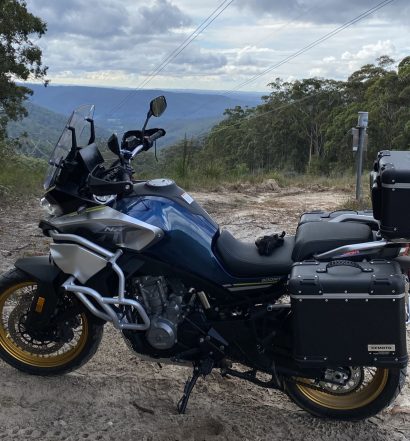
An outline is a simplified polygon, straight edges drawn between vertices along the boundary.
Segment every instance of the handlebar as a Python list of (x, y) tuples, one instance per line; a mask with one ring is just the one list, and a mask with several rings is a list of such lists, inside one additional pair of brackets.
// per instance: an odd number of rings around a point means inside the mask
[(158, 131), (152, 135), (148, 137), (145, 137), (145, 138), (150, 145), (151, 143), (150, 147), (152, 146), (153, 142), (160, 138), (161, 137), (163, 137), (166, 133), (164, 129), (158, 129)]
[[(153, 134), (150, 136), (144, 136), (142, 139), (142, 133), (138, 131), (126, 132), (131, 136), (123, 138), (123, 146), (126, 142), (127, 149), (120, 150), (120, 158), (107, 170), (100, 164), (95, 167), (89, 175), (87, 183), (90, 190), (93, 194), (99, 196), (117, 194), (129, 194), (133, 189), (132, 176), (133, 170), (129, 162), (140, 152), (149, 150), (153, 145), (155, 141), (166, 134), (165, 129), (151, 129), (146, 131)], [(133, 150), (129, 149), (136, 146)]]
[(150, 129), (148, 132), (156, 131), (150, 136), (146, 136), (142, 139), (135, 136), (135, 135), (130, 138), (134, 138), (127, 142), (129, 146), (134, 147), (135, 144), (139, 144), (132, 150), (128, 150), (126, 158), (132, 160), (138, 154), (142, 151), (148, 151), (152, 147), (154, 142), (161, 137), (165, 136), (166, 132), (164, 129)]

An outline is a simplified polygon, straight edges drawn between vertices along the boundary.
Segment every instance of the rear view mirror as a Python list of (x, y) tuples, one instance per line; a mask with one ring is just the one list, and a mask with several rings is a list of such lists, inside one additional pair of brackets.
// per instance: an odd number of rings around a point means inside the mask
[(117, 136), (116, 134), (112, 134), (108, 140), (108, 147), (112, 153), (113, 153), (118, 156), (120, 156), (120, 148)]
[(151, 101), (150, 104), (150, 111), (153, 116), (158, 117), (162, 115), (165, 110), (167, 106), (167, 102), (166, 101), (165, 96), (159, 96)]

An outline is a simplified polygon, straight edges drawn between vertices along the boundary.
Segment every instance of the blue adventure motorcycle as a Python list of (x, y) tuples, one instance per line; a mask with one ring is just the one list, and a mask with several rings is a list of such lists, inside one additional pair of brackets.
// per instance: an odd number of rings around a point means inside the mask
[(129, 347), (141, 356), (155, 361), (193, 366), (193, 375), (187, 382), (177, 410), (183, 414), (197, 378), (218, 368), (224, 376), (237, 377), (264, 387), (283, 391), (299, 406), (317, 416), (351, 420), (363, 419), (379, 412), (395, 398), (403, 384), (407, 358), (405, 332), (407, 288), (404, 274), (410, 266), (403, 254), (404, 243), (385, 240), (378, 235), (379, 223), (369, 212), (312, 213), (303, 215), (295, 237), (264, 237), (257, 245), (238, 241), (227, 231), (221, 231), (216, 223), (192, 197), (169, 179), (133, 180), (131, 161), (139, 154), (151, 148), (157, 139), (165, 135), (164, 129), (146, 129), (149, 118), (161, 116), (166, 107), (166, 99), (162, 96), (152, 100), (143, 129), (127, 131), (120, 142), (115, 134), (109, 138), (108, 147), (116, 158), (109, 167), (96, 145), (92, 106), (83, 106), (73, 112), (50, 158), (42, 206), (50, 213), (39, 225), (44, 234), (52, 239), (49, 255), (19, 259), (14, 268), (0, 277), (0, 357), (17, 369), (34, 375), (53, 375), (66, 373), (86, 363), (96, 351), (101, 340), (104, 324), (109, 321), (121, 332)]

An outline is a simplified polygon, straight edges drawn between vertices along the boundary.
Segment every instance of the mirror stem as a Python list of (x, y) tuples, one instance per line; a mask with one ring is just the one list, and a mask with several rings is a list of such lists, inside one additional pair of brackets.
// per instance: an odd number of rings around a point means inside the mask
[(72, 150), (74, 153), (78, 146), (77, 145), (76, 132), (74, 127), (69, 126), (68, 129), (71, 133), (71, 142), (72, 140), (71, 152)]
[(95, 129), (94, 120), (91, 118), (87, 118), (86, 121), (90, 123), (90, 137), (88, 143), (88, 145), (92, 144), (95, 140)]
[(147, 114), (147, 116), (144, 124), (142, 130), (142, 138), (144, 138), (144, 135), (147, 124), (149, 120), (152, 115), (152, 113), (150, 109)]

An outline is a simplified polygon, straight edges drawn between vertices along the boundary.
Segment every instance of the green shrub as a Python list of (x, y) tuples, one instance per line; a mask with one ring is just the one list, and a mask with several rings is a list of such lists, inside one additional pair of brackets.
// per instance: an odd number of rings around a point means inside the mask
[(13, 153), (9, 147), (3, 143), (0, 146), (0, 196), (7, 198), (11, 197), (13, 198), (38, 194), (41, 192), (41, 187), (47, 165), (45, 161), (31, 157), (20, 155)]

